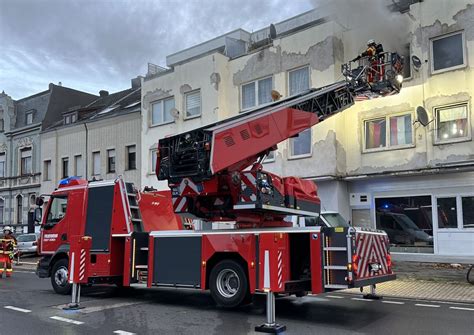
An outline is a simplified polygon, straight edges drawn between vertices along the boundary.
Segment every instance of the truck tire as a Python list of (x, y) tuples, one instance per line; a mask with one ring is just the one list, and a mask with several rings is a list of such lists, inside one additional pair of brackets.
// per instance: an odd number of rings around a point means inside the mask
[(249, 296), (248, 287), (248, 279), (245, 271), (241, 264), (233, 260), (223, 260), (216, 264), (212, 269), (210, 275), (210, 280), (209, 284), (211, 295), (217, 305), (228, 308), (236, 307), (247, 301)]
[(68, 281), (68, 260), (65, 258), (61, 258), (53, 264), (51, 275), (51, 283), (54, 290), (57, 294), (68, 295), (71, 291), (72, 285)]

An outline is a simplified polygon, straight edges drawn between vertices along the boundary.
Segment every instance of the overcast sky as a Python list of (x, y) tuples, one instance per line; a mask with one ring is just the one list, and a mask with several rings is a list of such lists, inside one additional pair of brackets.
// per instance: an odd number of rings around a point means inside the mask
[(130, 87), (130, 79), (146, 73), (146, 65), (150, 62), (164, 66), (167, 55), (207, 40), (240, 27), (251, 32), (314, 8), (311, 0), (118, 0), (0, 0), (0, 88), (16, 100), (47, 89), (49, 82), (61, 83), (65, 86), (97, 94), (101, 88), (113, 92)]

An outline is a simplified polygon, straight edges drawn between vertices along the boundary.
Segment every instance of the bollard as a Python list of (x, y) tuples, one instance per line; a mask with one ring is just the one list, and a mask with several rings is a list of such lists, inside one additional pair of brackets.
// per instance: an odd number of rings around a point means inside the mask
[(71, 302), (68, 306), (63, 308), (65, 310), (74, 310), (81, 309), (80, 304), (81, 284), (86, 284), (88, 281), (88, 270), (90, 255), (90, 249), (92, 245), (92, 238), (88, 236), (73, 236), (71, 239), (70, 250), (71, 250), (69, 262), (69, 281), (72, 285)]

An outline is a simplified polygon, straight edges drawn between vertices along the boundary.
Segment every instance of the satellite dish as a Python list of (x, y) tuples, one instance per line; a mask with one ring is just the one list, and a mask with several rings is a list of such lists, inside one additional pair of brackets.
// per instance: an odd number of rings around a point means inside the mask
[(173, 117), (173, 118), (177, 119), (179, 118), (179, 114), (180, 114), (179, 110), (173, 107), (170, 111), (170, 113)]
[(414, 55), (411, 58), (413, 66), (417, 71), (420, 67), (421, 67), (422, 63), (419, 57), (418, 57)]
[(277, 36), (276, 29), (274, 24), (270, 24), (269, 30), (270, 34), (269, 32), (269, 38), (271, 39), (275, 39)]
[(417, 118), (416, 122), (417, 121), (425, 127), (430, 123), (428, 115), (424, 107), (420, 106), (418, 106), (416, 110)]

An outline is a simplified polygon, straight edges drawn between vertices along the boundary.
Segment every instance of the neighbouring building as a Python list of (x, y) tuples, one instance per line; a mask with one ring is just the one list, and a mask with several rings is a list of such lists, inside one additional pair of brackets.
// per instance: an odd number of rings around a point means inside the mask
[[(395, 48), (405, 57), (405, 80), (402, 92), (394, 96), (358, 102), (352, 107), (291, 139), (279, 144), (277, 151), (266, 160), (265, 169), (283, 175), (295, 175), (313, 180), (318, 184), (323, 210), (336, 211), (355, 225), (387, 230), (391, 240), (393, 253), (417, 254), (424, 260), (448, 259), (474, 255), (474, 157), (472, 97), (474, 90), (474, 6), (469, 0), (454, 2), (412, 1), (395, 1), (389, 20), (404, 20), (407, 37), (385, 46)], [(321, 17), (318, 11), (311, 11), (275, 24), (277, 36), (269, 39), (269, 28), (250, 33), (239, 29), (168, 56), (166, 60), (168, 68), (152, 67), (142, 83), (142, 113), (141, 186), (167, 187), (165, 182), (158, 182), (154, 173), (158, 139), (223, 119), (271, 101), (270, 93), (273, 88), (286, 97), (312, 87), (321, 87), (341, 80), (341, 65), (358, 55), (368, 39), (374, 38), (383, 43), (387, 29), (378, 29), (375, 25), (368, 33), (366, 21), (349, 28), (335, 19)], [(430, 123), (425, 127), (417, 121), (417, 109), (420, 105), (427, 111)]]
[(104, 90), (99, 92), (99, 97), (87, 104), (78, 105), (63, 109), (51, 125), (41, 132), (41, 154), (40, 161), (42, 166), (41, 187), (41, 193), (47, 194), (57, 187), (60, 180), (73, 176), (85, 178), (89, 180), (113, 179), (121, 175), (126, 181), (134, 183), (140, 189), (140, 175), (139, 170), (141, 139), (140, 135), (141, 127), (141, 104), (140, 77), (131, 80), (131, 88), (111, 94)]
[(30, 222), (30, 232), (32, 228), (31, 212), (35, 205), (35, 199), (39, 195), (41, 182), (40, 135), (41, 129), (50, 125), (52, 120), (64, 110), (78, 104), (87, 104), (97, 97), (93, 95), (50, 83), (48, 90), (36, 94), (19, 100), (14, 100), (3, 92), (0, 96), (0, 226), (11, 225), (17, 233), (28, 232), (28, 222)]

